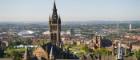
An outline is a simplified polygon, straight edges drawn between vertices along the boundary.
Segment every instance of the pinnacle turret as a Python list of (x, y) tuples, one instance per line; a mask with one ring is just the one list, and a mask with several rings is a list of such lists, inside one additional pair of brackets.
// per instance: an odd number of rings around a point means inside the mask
[(54, 60), (53, 50), (53, 46), (52, 46), (50, 51), (49, 58), (50, 60)]

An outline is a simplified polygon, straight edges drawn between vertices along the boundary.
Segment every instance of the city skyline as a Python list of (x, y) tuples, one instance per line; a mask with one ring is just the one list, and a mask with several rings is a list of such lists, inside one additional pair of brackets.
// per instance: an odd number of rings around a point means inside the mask
[[(15, 0), (9, 1), (11, 0), (7, 0), (0, 3), (4, 4), (1, 10), (0, 18), (2, 22), (0, 22), (0, 60), (54, 60), (140, 60), (140, 21), (134, 19), (139, 18), (139, 13), (137, 8), (138, 4), (132, 4), (134, 1), (129, 0), (129, 5), (127, 0), (123, 0), (123, 2), (120, 0), (114, 2), (113, 0), (105, 0), (107, 1), (100, 0), (100, 2), (95, 0), (95, 5), (92, 0), (84, 1), (86, 0), (76, 1), (68, 0), (66, 1), (70, 3), (66, 3), (65, 4), (63, 0), (56, 0), (60, 2), (53, 1), (53, 3), (49, 4), (53, 0), (33, 0)], [(46, 9), (45, 6), (48, 5), (53, 6), (50, 8), (49, 6), (50, 9)], [(63, 1), (64, 4), (59, 4)], [(61, 7), (57, 7), (61, 5), (64, 5)], [(46, 5), (45, 2), (48, 2)], [(137, 3), (136, 0), (135, 1), (135, 3)]]
[[(59, 15), (63, 16), (62, 19), (62, 21), (68, 21), (72, 20), (81, 21), (90, 20), (88, 21), (101, 20), (111, 20), (109, 21), (118, 20), (139, 20), (140, 18), (140, 11), (139, 13), (140, 7), (140, 1), (136, 0), (105, 0), (107, 1), (101, 0), (82, 0), (78, 1), (72, 0), (56, 0), (57, 3), (56, 4), (58, 8)], [(53, 4), (52, 6), (53, 0), (11, 0), (1, 0), (0, 3), (0, 22), (6, 22), (10, 20), (13, 22), (33, 22), (44, 21), (48, 21), (48, 16), (51, 15)]]

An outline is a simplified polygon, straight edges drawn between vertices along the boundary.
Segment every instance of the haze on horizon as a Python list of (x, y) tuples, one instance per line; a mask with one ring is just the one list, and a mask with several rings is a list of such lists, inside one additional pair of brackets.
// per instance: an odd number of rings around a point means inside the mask
[[(56, 0), (56, 4), (57, 6), (58, 12), (62, 19), (62, 21), (67, 21), (74, 20), (78, 21), (91, 20), (109, 20), (111, 21), (116, 20), (114, 21), (121, 20), (140, 20), (140, 0)], [(33, 22), (48, 21), (48, 18), (52, 13), (53, 4), (53, 0), (0, 0), (0, 22), (5, 22), (9, 21), (16, 22)]]

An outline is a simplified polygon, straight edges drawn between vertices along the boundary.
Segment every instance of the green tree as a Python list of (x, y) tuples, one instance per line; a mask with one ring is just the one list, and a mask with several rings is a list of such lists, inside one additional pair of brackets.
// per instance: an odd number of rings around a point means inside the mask
[(12, 52), (13, 58), (13, 60), (21, 60), (21, 56), (22, 56), (20, 52), (14, 51)]
[(111, 54), (110, 51), (106, 50), (108, 49), (102, 48), (101, 48), (94, 50), (94, 52), (95, 56), (96, 54), (105, 55), (110, 55)]
[(135, 52), (135, 57), (136, 55), (137, 60), (140, 60), (140, 50), (139, 50)]

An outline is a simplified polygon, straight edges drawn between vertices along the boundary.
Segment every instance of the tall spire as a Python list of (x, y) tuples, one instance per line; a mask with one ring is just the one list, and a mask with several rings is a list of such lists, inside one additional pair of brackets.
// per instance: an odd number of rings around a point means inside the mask
[(54, 5), (53, 10), (56, 11), (57, 11), (55, 0), (54, 1)]
[(58, 17), (56, 5), (55, 0), (54, 0), (54, 4), (53, 9), (52, 19), (54, 20), (58, 19)]
[(61, 39), (61, 34), (60, 36), (61, 28), (61, 20), (57, 12), (56, 3), (55, 5), (55, 0), (54, 1), (53, 12), (51, 18), (50, 16), (49, 20), (50, 34), (50, 39), (52, 43), (52, 44), (56, 45), (57, 43), (58, 45)]

